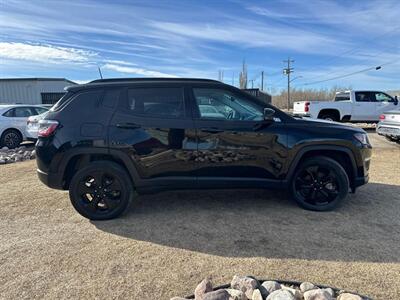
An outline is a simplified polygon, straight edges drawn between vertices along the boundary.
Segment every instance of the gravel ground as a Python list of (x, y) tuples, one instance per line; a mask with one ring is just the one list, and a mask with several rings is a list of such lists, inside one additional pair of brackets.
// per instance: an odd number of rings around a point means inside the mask
[(35, 161), (0, 166), (0, 299), (112, 298), (149, 299), (168, 299), (174, 296), (191, 294), (194, 286), (205, 277), (212, 276), (215, 285), (229, 283), (234, 274), (253, 275), (263, 279), (270, 278), (312, 282), (355, 291), (379, 299), (400, 299), (400, 175), (400, 150), (383, 145), (374, 150), (370, 184), (361, 188), (336, 211), (327, 213), (317, 213), (302, 210), (289, 200), (284, 192), (252, 190), (226, 191), (178, 191), (141, 196), (123, 218), (104, 222), (91, 222), (79, 216), (70, 205), (67, 192), (51, 190), (39, 183), (35, 173)]

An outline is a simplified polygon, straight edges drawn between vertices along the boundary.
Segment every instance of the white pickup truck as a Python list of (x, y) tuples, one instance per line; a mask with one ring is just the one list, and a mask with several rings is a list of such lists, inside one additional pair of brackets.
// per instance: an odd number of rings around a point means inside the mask
[(381, 91), (356, 91), (352, 90), (350, 91), (340, 92), (336, 93), (335, 99), (332, 101), (305, 101), (295, 102), (293, 114), (297, 116), (317, 118), (333, 121), (360, 122), (378, 122), (381, 114), (387, 111), (394, 110), (400, 110), (400, 106), (397, 96), (393, 97)]

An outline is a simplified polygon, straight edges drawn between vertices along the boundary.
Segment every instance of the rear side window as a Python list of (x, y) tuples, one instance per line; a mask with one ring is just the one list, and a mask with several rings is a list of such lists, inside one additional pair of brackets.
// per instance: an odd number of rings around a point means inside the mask
[(335, 101), (349, 101), (350, 99), (350, 94), (348, 93), (338, 93), (340, 94), (336, 94), (335, 99)]
[(174, 118), (184, 117), (184, 105), (183, 88), (135, 88), (133, 89), (128, 89), (126, 105), (125, 109), (135, 114), (148, 116)]
[(102, 104), (103, 106), (111, 108), (114, 108), (120, 97), (121, 91), (120, 89), (109, 89), (111, 90), (106, 90), (103, 97)]
[[(58, 111), (62, 109), (71, 103), (77, 103), (82, 109), (92, 107), (99, 105), (100, 97), (102, 93), (102, 90), (89, 90), (87, 91), (82, 91), (77, 94), (69, 95), (71, 96), (67, 97), (69, 93), (57, 102), (57, 104), (50, 109), (53, 111)], [(66, 97), (68, 98), (63, 98)]]
[(3, 112), (3, 116), (8, 117), (13, 117), (14, 115), (14, 111), (16, 110), (13, 109), (11, 109), (9, 110), (4, 113)]

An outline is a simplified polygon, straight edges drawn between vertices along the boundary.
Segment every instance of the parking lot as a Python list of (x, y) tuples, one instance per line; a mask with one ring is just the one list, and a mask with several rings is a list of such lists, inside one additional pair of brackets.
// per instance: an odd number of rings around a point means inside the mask
[(228, 283), (234, 274), (251, 275), (259, 277), (313, 282), (353, 290), (377, 299), (400, 299), (400, 175), (400, 147), (371, 132), (369, 136), (374, 148), (371, 169), (370, 183), (362, 187), (335, 212), (317, 213), (299, 209), (284, 192), (257, 190), (177, 191), (139, 197), (127, 214), (119, 219), (103, 222), (90, 222), (76, 213), (70, 204), (67, 192), (51, 190), (38, 181), (35, 171), (35, 160), (0, 166), (0, 273), (1, 299), (108, 298), (152, 299), (168, 299), (173, 296), (189, 294), (202, 278), (211, 275), (216, 284)]

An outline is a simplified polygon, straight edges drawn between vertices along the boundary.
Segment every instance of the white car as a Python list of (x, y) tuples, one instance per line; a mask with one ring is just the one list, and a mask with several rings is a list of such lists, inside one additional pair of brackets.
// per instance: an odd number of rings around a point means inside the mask
[(395, 141), (400, 144), (400, 110), (396, 110), (394, 111), (390, 111), (385, 113), (380, 116), (380, 121), (377, 125), (376, 132), (380, 135), (381, 135), (385, 136), (388, 140)]
[(39, 121), (43, 119), (47, 115), (48, 111), (38, 115), (30, 116), (27, 121), (26, 128), (26, 139), (30, 141), (36, 141), (38, 137)]
[(379, 116), (386, 111), (393, 110), (399, 110), (398, 99), (380, 91), (353, 91), (337, 92), (334, 101), (305, 101), (295, 102), (293, 114), (297, 116), (316, 118), (334, 121), (357, 122), (379, 122)]
[(42, 114), (48, 110), (48, 109), (38, 105), (8, 104), (3, 104), (5, 105), (0, 105), (0, 147), (8, 147), (10, 150), (19, 146), (21, 142), (27, 139), (27, 133), (26, 129), (27, 125), (27, 120), (30, 116)]

